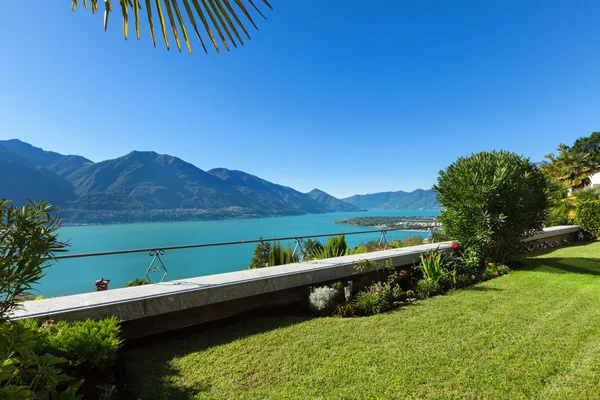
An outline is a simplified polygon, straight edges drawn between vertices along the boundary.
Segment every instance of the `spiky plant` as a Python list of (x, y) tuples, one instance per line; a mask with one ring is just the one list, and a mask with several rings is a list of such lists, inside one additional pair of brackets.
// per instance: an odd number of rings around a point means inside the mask
[[(238, 28), (242, 31), (243, 35), (250, 40), (250, 36), (239, 16), (241, 13), (258, 30), (257, 26), (243, 0), (104, 0), (104, 30), (106, 31), (110, 14), (113, 10), (113, 3), (118, 3), (122, 15), (124, 36), (127, 40), (129, 33), (129, 15), (133, 14), (136, 36), (140, 40), (140, 11), (145, 9), (153, 45), (156, 46), (156, 42), (154, 28), (155, 22), (158, 22), (167, 49), (170, 49), (165, 12), (175, 40), (178, 50), (181, 51), (180, 32), (190, 54), (192, 50), (188, 34), (188, 27), (192, 27), (205, 52), (208, 52), (198, 28), (197, 19), (198, 16), (210, 40), (218, 53), (221, 53), (211, 25), (226, 49), (230, 51), (230, 44), (237, 48), (236, 38), (240, 45), (245, 45)], [(99, 0), (89, 0), (89, 9), (94, 13), (99, 11)], [(265, 19), (264, 15), (252, 0), (244, 0)], [(76, 10), (79, 0), (72, 0), (72, 11)], [(83, 0), (83, 6), (88, 10), (88, 0)], [(269, 8), (273, 8), (267, 0), (261, 0)], [(181, 9), (185, 10), (186, 20), (185, 20)]]

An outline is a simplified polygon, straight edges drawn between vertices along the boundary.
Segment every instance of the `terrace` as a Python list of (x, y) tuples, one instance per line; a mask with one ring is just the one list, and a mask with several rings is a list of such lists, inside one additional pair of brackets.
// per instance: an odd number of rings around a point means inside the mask
[(596, 398), (600, 390), (600, 339), (598, 302), (600, 298), (600, 243), (571, 244), (556, 250), (544, 250), (520, 257), (521, 267), (509, 275), (445, 295), (427, 299), (389, 313), (360, 318), (311, 318), (307, 316), (268, 317), (249, 319), (227, 326), (221, 326), (128, 351), (125, 356), (130, 388), (136, 398), (262, 398), (510, 398), (579, 399)]

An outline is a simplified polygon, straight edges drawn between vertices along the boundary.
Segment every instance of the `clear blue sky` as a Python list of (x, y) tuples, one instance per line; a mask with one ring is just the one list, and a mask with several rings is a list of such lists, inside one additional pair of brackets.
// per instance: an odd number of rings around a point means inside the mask
[(153, 49), (146, 25), (142, 25), (142, 40), (123, 40), (120, 13), (113, 13), (107, 34), (102, 30), (102, 13), (93, 15), (82, 7), (73, 13), (68, 0), (35, 2), (13, 1), (3, 3), (0, 28), (2, 60), (0, 64), (0, 138), (18, 138), (49, 150), (83, 155), (95, 161), (119, 157), (134, 149), (177, 155), (203, 169), (218, 167), (236, 168), (306, 192), (315, 186), (340, 197), (357, 193), (431, 187), (440, 171), (459, 156), (483, 150), (506, 149), (540, 160), (560, 142), (569, 143), (600, 128), (600, 2), (596, 0), (387, 0), (378, 2), (351, 0), (272, 0), (273, 7), (245, 47), (218, 56), (211, 48), (206, 56), (194, 37), (194, 54), (166, 50), (160, 41)]

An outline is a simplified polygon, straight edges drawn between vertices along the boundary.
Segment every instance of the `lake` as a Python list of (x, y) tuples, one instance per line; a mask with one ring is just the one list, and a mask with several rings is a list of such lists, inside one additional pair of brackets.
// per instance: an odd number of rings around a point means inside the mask
[[(257, 239), (261, 236), (267, 238), (365, 231), (371, 228), (335, 224), (334, 220), (362, 216), (436, 216), (438, 211), (426, 211), (372, 210), (364, 212), (335, 213), (255, 219), (161, 223), (123, 224), (92, 226), (66, 227), (60, 229), (60, 239), (70, 241), (69, 254), (74, 254), (145, 248), (157, 248), (169, 246)], [(122, 255), (60, 260), (46, 270), (46, 275), (35, 288), (46, 298), (94, 291), (94, 282), (101, 278), (110, 279), (109, 289), (119, 288), (137, 277), (143, 278), (146, 270), (152, 259), (147, 252)], [(162, 258), (168, 271), (167, 280), (172, 280), (242, 270), (247, 268), (251, 261), (255, 244), (236, 245), (167, 251)], [(371, 240), (379, 240), (380, 233), (346, 236), (349, 247)], [(388, 232), (388, 240), (416, 235), (427, 236), (424, 232)], [(160, 280), (160, 276), (155, 273), (152, 280)], [(321, 243), (325, 242), (327, 238), (321, 238)]]

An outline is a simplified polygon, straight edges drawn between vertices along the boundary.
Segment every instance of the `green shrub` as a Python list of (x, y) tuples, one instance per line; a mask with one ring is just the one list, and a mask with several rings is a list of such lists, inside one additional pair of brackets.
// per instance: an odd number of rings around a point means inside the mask
[(437, 243), (446, 241), (450, 241), (453, 239), (448, 235), (447, 235), (445, 231), (441, 230), (435, 230), (432, 234), (430, 239), (430, 243)]
[(279, 241), (275, 241), (270, 245), (269, 258), (269, 266), (275, 266), (288, 264), (293, 263), (297, 261), (293, 256), (293, 251), (289, 242), (287, 247), (283, 247)]
[(548, 205), (547, 191), (548, 183), (547, 178), (528, 159), (513, 153), (502, 151), (476, 153), (469, 157), (461, 157), (446, 169), (440, 172), (438, 183), (434, 186), (442, 211), (439, 219), (442, 223), (447, 234), (466, 248), (475, 248), (482, 259), (497, 262), (505, 262), (508, 257), (520, 250), (523, 240), (542, 228), (546, 217)]
[(470, 273), (475, 272), (481, 269), (486, 261), (483, 256), (479, 254), (477, 247), (469, 247), (465, 249), (460, 253), (460, 259), (463, 265), (466, 272)]
[(348, 255), (363, 254), (368, 252), (366, 247), (365, 246), (361, 244), (347, 251)]
[(423, 244), (423, 237), (416, 235), (417, 236), (412, 236), (403, 238), (401, 242), (402, 246), (400, 247), (408, 247), (415, 246)]
[(576, 211), (576, 221), (579, 226), (586, 231), (591, 234), (593, 238), (600, 238), (600, 200), (584, 200), (577, 202)]
[(41, 344), (43, 351), (68, 359), (71, 366), (97, 370), (103, 370), (114, 365), (116, 361), (119, 349), (122, 343), (120, 336), (120, 326), (116, 318), (112, 317), (101, 320), (91, 320), (67, 322), (63, 321), (55, 322), (49, 321), (41, 325), (38, 329), (40, 334)]
[(68, 363), (66, 359), (47, 354), (39, 348), (39, 340), (38, 333), (18, 323), (5, 322), (0, 324), (0, 398), (20, 400), (33, 399), (59, 399), (66, 400), (82, 398), (75, 394), (84, 381), (77, 381), (61, 371), (62, 367)]
[(323, 250), (323, 246), (318, 239), (308, 239), (304, 244), (304, 249), (306, 256), (306, 258), (311, 259), (315, 258), (315, 253), (321, 252)]
[(367, 316), (376, 314), (380, 312), (380, 308), (381, 296), (377, 293), (370, 290), (362, 291), (357, 294), (354, 299), (354, 308), (358, 315)]
[(316, 315), (323, 316), (332, 314), (335, 308), (342, 300), (343, 294), (339, 289), (325, 286), (313, 289), (309, 296), (309, 309)]
[(378, 282), (369, 287), (365, 290), (360, 292), (355, 296), (354, 303), (354, 307), (356, 314), (366, 316), (386, 312), (392, 309), (394, 300), (398, 298), (402, 295), (402, 292), (398, 285), (391, 285), (387, 283)]
[(349, 253), (348, 247), (344, 235), (330, 237), (325, 245), (322, 250), (314, 252), (314, 259), (322, 259), (338, 257), (344, 256)]
[(510, 272), (510, 268), (508, 266), (501, 264), (497, 264), (489, 263), (484, 272), (485, 277), (490, 279), (496, 277), (508, 274)]
[(148, 284), (152, 284), (151, 283), (147, 278), (135, 278), (135, 279), (127, 283), (125, 287), (132, 287), (144, 285)]
[(431, 279), (422, 279), (417, 282), (416, 292), (420, 298), (427, 298), (433, 295), (438, 293), (440, 289), (439, 284)]
[(57, 210), (45, 202), (35, 202), (29, 201), (24, 207), (16, 207), (12, 205), (6, 199), (0, 199), (0, 322), (6, 320), (8, 315), (16, 306), (18, 302), (44, 274), (44, 270), (49, 266), (47, 259), (52, 257), (54, 253), (63, 250), (66, 245), (58, 240), (58, 230), (61, 222), (59, 218), (51, 215)]
[(597, 188), (591, 187), (589, 188), (582, 189), (578, 190), (575, 190), (572, 195), (576, 198), (575, 202), (576, 204), (580, 202), (592, 200), (600, 200), (600, 188), (596, 187)]

